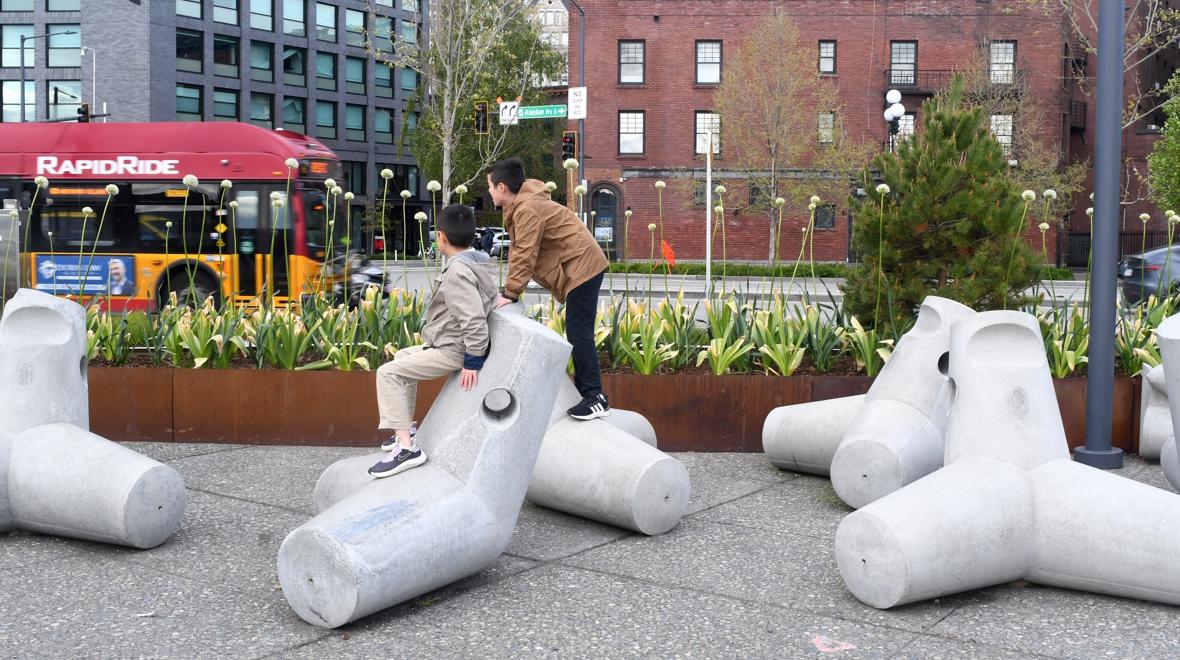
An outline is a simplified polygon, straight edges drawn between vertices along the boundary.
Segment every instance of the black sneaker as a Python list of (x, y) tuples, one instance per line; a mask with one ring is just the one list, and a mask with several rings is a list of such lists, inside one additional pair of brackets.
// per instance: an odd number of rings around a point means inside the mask
[[(384, 451), (392, 451), (399, 446), (399, 443), (395, 433), (391, 435), (391, 436), (381, 443), (380, 448)], [(410, 432), (410, 437), (412, 441), (415, 439), (417, 431), (416, 421), (411, 425)]]
[(600, 393), (584, 397), (581, 402), (571, 408), (567, 411), (570, 416), (576, 419), (583, 420), (590, 420), (609, 416), (610, 410), (607, 398), (605, 394)]
[(384, 459), (373, 466), (368, 470), (369, 474), (378, 478), (391, 476), (418, 466), (426, 462), (427, 458), (424, 452), (420, 449), (410, 450), (401, 447), (400, 451), (391, 453)]

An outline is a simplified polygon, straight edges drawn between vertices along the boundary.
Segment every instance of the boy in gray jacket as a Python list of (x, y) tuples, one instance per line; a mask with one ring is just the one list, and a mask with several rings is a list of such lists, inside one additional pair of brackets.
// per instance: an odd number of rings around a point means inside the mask
[(460, 372), (460, 385), (466, 391), (475, 386), (489, 348), (488, 317), (498, 296), (496, 267), (487, 255), (471, 248), (475, 235), (474, 213), (470, 207), (454, 204), (443, 209), (437, 220), (437, 241), (440, 252), (448, 258), (448, 264), (434, 281), (434, 293), (426, 308), (421, 345), (400, 349), (393, 360), (377, 370), (377, 394), (381, 429), (393, 430), (393, 435), (381, 446), (392, 453), (368, 470), (375, 477), (390, 476), (423, 464), (428, 458), (416, 445), (410, 430), (418, 382)]

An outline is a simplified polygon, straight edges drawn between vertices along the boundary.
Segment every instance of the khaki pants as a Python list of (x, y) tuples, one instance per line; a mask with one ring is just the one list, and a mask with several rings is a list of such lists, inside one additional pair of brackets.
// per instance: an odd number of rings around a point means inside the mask
[(463, 357), (446, 351), (420, 346), (402, 348), (396, 353), (394, 360), (383, 365), (377, 371), (377, 399), (380, 417), (379, 428), (393, 430), (410, 428), (416, 400), (417, 382), (434, 379), (459, 371), (463, 364)]

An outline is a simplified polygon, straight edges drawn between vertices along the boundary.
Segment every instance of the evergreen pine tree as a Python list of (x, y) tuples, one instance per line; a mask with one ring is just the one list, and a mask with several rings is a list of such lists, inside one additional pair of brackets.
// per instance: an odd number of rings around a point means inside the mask
[[(1036, 281), (1042, 259), (1020, 236), (1036, 235), (1034, 214), (1024, 217), (1026, 203), (1004, 175), (1009, 159), (988, 129), (987, 120), (980, 109), (967, 109), (962, 102), (962, 81), (956, 77), (948, 94), (923, 104), (922, 129), (911, 138), (901, 139), (895, 153), (880, 153), (862, 174), (866, 198), (850, 200), (855, 218), (852, 243), (864, 266), (849, 277), (843, 288), (845, 309), (867, 324), (872, 323), (886, 336), (899, 334), (910, 326), (923, 299), (930, 294), (952, 299), (978, 310), (1018, 307), (1020, 293)], [(881, 194), (871, 170), (875, 169), (890, 191)]]

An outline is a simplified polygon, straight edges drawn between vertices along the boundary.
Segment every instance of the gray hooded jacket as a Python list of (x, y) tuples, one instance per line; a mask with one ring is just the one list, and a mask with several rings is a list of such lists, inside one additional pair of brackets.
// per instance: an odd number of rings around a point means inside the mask
[[(434, 281), (434, 294), (427, 304), (422, 334), (423, 343), (436, 349), (450, 352), (464, 357), (481, 358), (487, 355), (489, 344), (488, 317), (492, 310), (498, 294), (496, 283), (497, 268), (485, 253), (469, 249), (448, 260), (448, 264)], [(465, 360), (467, 368), (482, 366), (482, 360)], [(467, 366), (477, 362), (479, 366)]]

